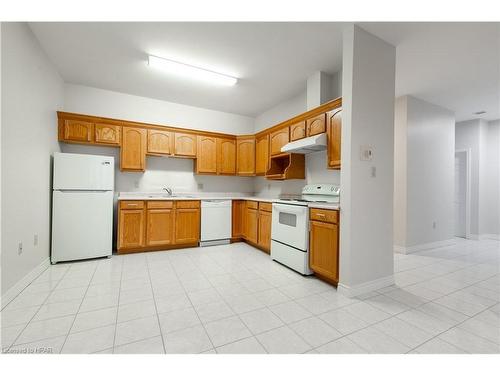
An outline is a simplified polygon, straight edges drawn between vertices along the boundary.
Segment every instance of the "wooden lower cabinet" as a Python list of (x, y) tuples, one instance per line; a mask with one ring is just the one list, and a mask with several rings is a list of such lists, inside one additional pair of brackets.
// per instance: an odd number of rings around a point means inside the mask
[(144, 209), (120, 209), (118, 228), (118, 241), (120, 249), (129, 249), (144, 247), (144, 238), (145, 224), (144, 215), (145, 217)]
[(200, 201), (121, 201), (119, 206), (118, 241), (117, 246), (119, 254), (123, 253), (175, 248), (186, 246), (198, 245), (200, 238)]
[(244, 232), (244, 227), (245, 205), (245, 200), (232, 200), (232, 239), (237, 240), (243, 236)]
[(200, 238), (200, 208), (182, 208), (176, 209), (175, 232), (175, 244), (191, 244), (199, 242)]
[(242, 239), (268, 253), (270, 252), (271, 236), (272, 207), (271, 203), (265, 202), (238, 200), (234, 200), (232, 208), (232, 240), (235, 241)]
[(151, 246), (172, 245), (174, 242), (175, 212), (173, 208), (161, 208), (159, 209), (147, 209), (146, 217), (147, 219), (146, 232), (146, 246)]
[(248, 204), (245, 211), (244, 228), (244, 237), (246, 240), (256, 244), (258, 241), (258, 209), (252, 208)]
[(309, 249), (310, 253), (309, 258), (310, 267), (317, 275), (334, 284), (338, 284), (339, 252), (339, 231), (338, 216), (325, 213), (323, 217), (317, 214), (311, 217), (321, 218), (325, 218), (320, 220), (310, 220), (310, 245)]
[(272, 213), (267, 211), (259, 210), (258, 229), (258, 245), (262, 247), (262, 249), (269, 253), (270, 252), (271, 238), (271, 225)]

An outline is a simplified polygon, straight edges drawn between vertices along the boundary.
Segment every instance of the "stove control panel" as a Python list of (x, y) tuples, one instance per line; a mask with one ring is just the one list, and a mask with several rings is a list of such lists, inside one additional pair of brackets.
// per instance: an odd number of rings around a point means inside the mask
[(339, 196), (340, 194), (340, 186), (332, 184), (310, 184), (305, 186), (302, 190), (302, 194), (305, 195), (322, 195)]

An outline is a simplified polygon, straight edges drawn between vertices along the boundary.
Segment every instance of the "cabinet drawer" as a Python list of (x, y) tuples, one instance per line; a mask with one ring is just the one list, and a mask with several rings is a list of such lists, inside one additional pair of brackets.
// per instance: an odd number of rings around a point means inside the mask
[(200, 201), (182, 201), (180, 200), (176, 202), (176, 208), (200, 208)]
[(253, 209), (257, 209), (258, 207), (258, 202), (256, 201), (248, 201), (246, 202), (247, 208)]
[(264, 211), (271, 212), (272, 210), (272, 204), (267, 202), (259, 202), (259, 210)]
[(144, 201), (120, 201), (120, 209), (142, 209), (144, 206)]
[(148, 201), (147, 203), (147, 207), (148, 209), (152, 209), (157, 208), (155, 209), (173, 208), (173, 201)]
[(337, 223), (338, 221), (338, 211), (336, 210), (328, 210), (312, 208), (310, 210), (310, 219), (313, 220), (326, 222), (333, 223)]

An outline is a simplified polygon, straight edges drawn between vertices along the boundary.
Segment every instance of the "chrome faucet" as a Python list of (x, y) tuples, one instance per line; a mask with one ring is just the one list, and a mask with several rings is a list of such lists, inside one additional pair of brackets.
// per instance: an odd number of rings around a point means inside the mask
[(173, 193), (172, 188), (168, 187), (164, 187), (162, 190), (166, 191), (169, 196), (172, 196)]

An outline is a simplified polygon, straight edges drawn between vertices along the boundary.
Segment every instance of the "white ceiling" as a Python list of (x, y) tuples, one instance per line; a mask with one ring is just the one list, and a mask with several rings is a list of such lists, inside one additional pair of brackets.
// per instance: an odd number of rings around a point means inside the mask
[[(307, 77), (319, 69), (332, 74), (342, 68), (342, 38), (339, 24), (329, 23), (103, 23), (30, 23), (32, 30), (66, 82), (84, 85), (239, 114), (254, 116), (295, 95), (304, 90)], [(148, 53), (155, 55), (210, 68), (214, 70), (241, 78), (237, 86), (227, 87), (213, 86), (173, 77), (149, 68), (146, 63)]]
[[(307, 77), (317, 70), (333, 73), (341, 69), (342, 59), (341, 23), (63, 23), (31, 23), (30, 26), (66, 82), (79, 84), (239, 114), (255, 116), (304, 90)], [(458, 121), (477, 117), (473, 112), (486, 109), (486, 115), (478, 116), (489, 120), (500, 118), (500, 24), (474, 23), (361, 23), (363, 28), (397, 47), (396, 80), (396, 96), (409, 94), (455, 111)], [(209, 86), (168, 76), (147, 67), (146, 62), (148, 53), (203, 66), (242, 78), (234, 87)]]
[[(396, 96), (409, 94), (454, 111), (457, 121), (479, 118), (491, 120), (500, 118), (500, 23), (362, 23), (361, 27), (396, 46)], [(486, 109), (486, 115), (477, 116), (472, 113)]]

